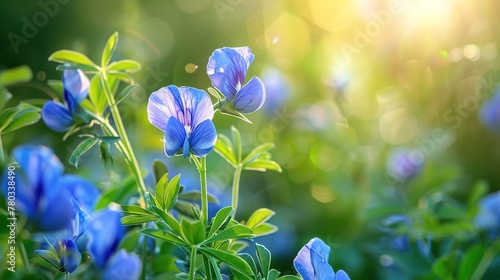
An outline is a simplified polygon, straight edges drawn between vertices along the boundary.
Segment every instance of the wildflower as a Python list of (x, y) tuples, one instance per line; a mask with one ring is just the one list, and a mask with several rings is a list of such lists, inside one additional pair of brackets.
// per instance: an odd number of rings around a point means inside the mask
[[(70, 192), (64, 185), (59, 183), (63, 173), (63, 167), (60, 161), (49, 148), (41, 146), (22, 146), (15, 149), (12, 154), (14, 160), (18, 162), (19, 166), (19, 174), (15, 177), (16, 183), (16, 208), (27, 217), (29, 221), (34, 227), (46, 232), (64, 229), (70, 222), (72, 218), (73, 209)], [(7, 176), (3, 176), (3, 185), (7, 186)], [(8, 188), (2, 188), (6, 196)]]
[(477, 228), (488, 231), (493, 236), (497, 236), (500, 232), (500, 191), (495, 193), (490, 194), (481, 199), (479, 203), (479, 211), (474, 220), (474, 223)]
[(294, 260), (294, 266), (299, 274), (301, 275), (304, 280), (326, 280), (330, 279), (335, 280), (350, 280), (349, 276), (342, 270), (338, 270), (336, 274), (328, 263), (328, 259), (330, 251), (330, 247), (324, 243), (320, 238), (313, 238), (301, 249)]
[(485, 127), (491, 131), (495, 132), (500, 133), (500, 88), (499, 86), (491, 99), (482, 104), (479, 114), (480, 120)]
[(389, 155), (386, 166), (388, 172), (390, 176), (400, 181), (405, 181), (410, 179), (420, 173), (423, 165), (423, 157), (419, 156), (418, 152), (410, 149), (405, 148), (401, 148), (392, 151)]
[(90, 255), (97, 267), (103, 271), (103, 275), (102, 279), (138, 279), (140, 275), (142, 266), (140, 259), (134, 254), (129, 254), (124, 250), (117, 251), (118, 246), (126, 231), (120, 220), (123, 215), (120, 209), (114, 206), (111, 206), (93, 214), (91, 219), (88, 224), (88, 230), (90, 237), (90, 241), (88, 244), (88, 248)]
[(204, 91), (189, 87), (178, 87), (171, 85), (152, 93), (148, 102), (148, 118), (151, 124), (164, 131), (164, 148), (167, 156), (182, 155), (186, 158), (190, 154), (200, 157), (204, 156), (212, 150), (216, 141), (216, 131), (212, 120), (214, 113), (213, 107), (209, 97)]
[(249, 80), (247, 84), (243, 85), (247, 71), (255, 56), (251, 52), (250, 48), (246, 47), (232, 48), (225, 47), (215, 50), (210, 57), (206, 70), (212, 84), (226, 99), (225, 103), (221, 105), (221, 110), (224, 110), (224, 106), (228, 105), (230, 109), (234, 109), (241, 113), (251, 113), (256, 111), (262, 107), (266, 97), (266, 92), (264, 84), (258, 77), (254, 77)]
[(87, 76), (81, 70), (78, 69), (74, 70), (65, 70), (63, 76), (63, 83), (65, 104), (55, 101), (49, 101), (42, 107), (42, 118), (48, 127), (57, 132), (63, 132), (68, 130), (75, 121), (75, 115), (77, 108), (80, 104), (88, 95), (90, 82)]
[(88, 213), (80, 207), (79, 203), (75, 200), (72, 201), (74, 207), (72, 220), (65, 231), (59, 232), (48, 238), (50, 245), (55, 251), (55, 257), (51, 250), (36, 250), (35, 252), (59, 270), (63, 272), (72, 273), (79, 265), (81, 261), (81, 254), (86, 251), (87, 237), (87, 231), (86, 229), (87, 223), (90, 217)]

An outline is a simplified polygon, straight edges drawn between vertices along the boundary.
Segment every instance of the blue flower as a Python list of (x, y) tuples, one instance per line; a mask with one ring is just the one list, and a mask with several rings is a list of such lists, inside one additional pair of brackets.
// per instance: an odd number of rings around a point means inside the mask
[(499, 86), (491, 99), (482, 104), (479, 114), (480, 120), (485, 127), (491, 131), (495, 132), (500, 133), (500, 86)]
[(422, 153), (418, 151), (405, 148), (400, 148), (395, 150), (394, 150), (389, 154), (386, 166), (388, 174), (395, 179), (401, 181), (406, 181), (414, 177), (421, 172), (423, 165), (423, 160)]
[(500, 232), (500, 191), (495, 193), (490, 194), (481, 199), (479, 203), (479, 211), (474, 220), (474, 223), (477, 228), (488, 231), (493, 236), (497, 236)]
[(141, 272), (142, 264), (139, 258), (134, 254), (128, 254), (123, 250), (117, 252), (118, 247), (121, 240), (124, 236), (126, 231), (120, 220), (123, 214), (119, 206), (112, 205), (93, 214), (87, 228), (90, 236), (90, 241), (88, 244), (88, 248), (91, 258), (99, 269), (103, 271), (102, 279), (138, 279)]
[(276, 114), (279, 109), (290, 99), (291, 95), (291, 87), (285, 75), (281, 71), (276, 68), (267, 68), (262, 74), (262, 79), (265, 86), (266, 92), (266, 100), (263, 106), (264, 111), (268, 114)]
[(336, 274), (328, 263), (328, 260), (330, 252), (330, 247), (324, 243), (320, 238), (313, 238), (301, 249), (294, 260), (294, 267), (304, 280), (350, 280), (349, 276), (342, 270), (338, 270)]
[(36, 250), (35, 252), (54, 266), (61, 271), (72, 273), (79, 265), (81, 261), (81, 254), (86, 251), (87, 237), (87, 233), (86, 229), (87, 223), (90, 217), (88, 213), (80, 207), (79, 203), (75, 200), (72, 201), (74, 207), (73, 212), (72, 222), (68, 225), (66, 230), (56, 233), (52, 236), (47, 236), (46, 238), (54, 249), (57, 257), (57, 260), (49, 258), (51, 251), (49, 250)]
[[(225, 47), (215, 50), (210, 57), (206, 70), (213, 86), (224, 95), (231, 109), (235, 109), (241, 113), (251, 113), (257, 111), (264, 103), (266, 96), (266, 92), (264, 84), (258, 77), (253, 77), (244, 86), (244, 81), (249, 67), (255, 57), (251, 52), (250, 48), (246, 47), (232, 48)], [(220, 109), (223, 110), (223, 105)]]
[(49, 101), (42, 107), (42, 117), (47, 126), (53, 130), (59, 132), (63, 132), (68, 130), (74, 122), (75, 113), (78, 106), (88, 95), (90, 83), (88, 77), (81, 70), (78, 69), (74, 70), (65, 70), (63, 76), (63, 83), (65, 104), (54, 101)]
[(204, 156), (212, 150), (216, 141), (216, 132), (215, 127), (212, 121), (214, 114), (213, 106), (209, 97), (204, 91), (189, 87), (178, 87), (171, 85), (152, 93), (149, 98), (147, 110), (149, 122), (164, 132), (164, 148), (167, 156), (172, 156), (182, 154), (185, 158), (190, 154), (200, 157)]
[[(18, 162), (19, 170), (15, 177), (16, 183), (16, 206), (19, 211), (24, 214), (33, 225), (43, 231), (54, 231), (63, 229), (71, 222), (73, 211), (73, 207), (70, 193), (60, 181), (63, 173), (63, 166), (59, 160), (50, 149), (42, 146), (21, 146), (13, 150), (12, 157)], [(7, 186), (7, 176), (3, 176), (2, 186)], [(6, 196), (8, 188), (1, 188)]]
[(109, 280), (130, 280), (139, 279), (141, 273), (142, 267), (141, 261), (137, 255), (133, 254), (129, 254), (123, 249), (113, 255), (113, 256), (109, 261), (103, 274), (102, 279)]

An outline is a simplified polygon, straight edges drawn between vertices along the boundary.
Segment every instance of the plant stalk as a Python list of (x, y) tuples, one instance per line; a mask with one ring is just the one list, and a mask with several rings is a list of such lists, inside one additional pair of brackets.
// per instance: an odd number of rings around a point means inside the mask
[(233, 217), (235, 217), (238, 205), (239, 191), (239, 186), (242, 169), (241, 163), (236, 167), (233, 178), (232, 191), (232, 206), (234, 210), (233, 215)]
[(107, 83), (107, 77), (105, 71), (101, 71), (99, 73), (101, 81), (113, 119), (118, 133), (121, 138), (121, 141), (123, 145), (123, 149), (129, 165), (134, 175), (137, 185), (138, 191), (140, 195), (140, 202), (141, 207), (145, 208), (145, 199), (146, 187), (143, 180), (139, 165), (136, 158), (129, 140), (120, 114), (113, 95), (110, 90)]
[(206, 160), (206, 156), (200, 158), (202, 159), (200, 160), (194, 156), (192, 156), (192, 158), (200, 174), (201, 194), (202, 209), (201, 210), (201, 219), (204, 226), (208, 226), (208, 201), (207, 180)]
[(190, 263), (189, 276), (189, 280), (193, 280), (195, 279), (196, 261), (196, 254), (197, 250), (196, 246), (192, 246), (191, 248)]

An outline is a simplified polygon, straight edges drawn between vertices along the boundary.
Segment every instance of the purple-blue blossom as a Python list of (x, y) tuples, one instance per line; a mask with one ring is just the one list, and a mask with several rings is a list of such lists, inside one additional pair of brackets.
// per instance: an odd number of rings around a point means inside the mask
[(488, 129), (493, 132), (500, 133), (500, 88), (499, 86), (493, 95), (492, 98), (484, 102), (481, 107), (479, 113), (480, 120), (483, 125)]
[(254, 76), (244, 85), (247, 72), (250, 65), (253, 61), (254, 57), (249, 47), (241, 47), (235, 48), (223, 47), (215, 50), (210, 57), (207, 66), (206, 70), (212, 84), (226, 99), (221, 106), (221, 110), (224, 110), (224, 106), (229, 106), (229, 108), (245, 114), (254, 112), (261, 108), (266, 98), (266, 90), (263, 82), (258, 77)]
[(293, 263), (295, 268), (304, 280), (350, 280), (349, 276), (343, 270), (339, 270), (335, 273), (332, 267), (328, 264), (328, 260), (330, 252), (330, 247), (324, 243), (320, 238), (313, 238), (299, 251)]
[(42, 108), (41, 115), (46, 125), (53, 130), (59, 132), (68, 131), (75, 121), (75, 115), (77, 108), (84, 99), (88, 96), (90, 81), (83, 71), (77, 69), (75, 70), (65, 70), (62, 78), (65, 102), (64, 104), (56, 101), (47, 101)]
[(500, 191), (487, 195), (480, 200), (479, 205), (479, 210), (475, 217), (474, 222), (475, 226), (479, 229), (487, 231), (493, 236), (500, 234)]
[(95, 264), (103, 273), (103, 279), (138, 279), (140, 275), (142, 267), (141, 261), (135, 254), (131, 253), (130, 254), (123, 250), (117, 251), (119, 244), (126, 232), (126, 228), (122, 225), (120, 220), (124, 216), (118, 205), (113, 204), (93, 214), (89, 222), (87, 227), (89, 234), (90, 240), (88, 244), (88, 250), (91, 258)]
[[(32, 226), (42, 231), (47, 232), (60, 230), (65, 228), (71, 222), (73, 211), (70, 190), (60, 183), (63, 173), (63, 166), (51, 149), (43, 146), (21, 146), (14, 149), (12, 153), (12, 158), (19, 164), (19, 170), (15, 178), (16, 186), (16, 209), (27, 217)], [(7, 176), (4, 175), (2, 185), (7, 187)], [(1, 188), (5, 196), (7, 195), (7, 188)]]
[(388, 174), (395, 179), (401, 181), (405, 181), (410, 179), (414, 177), (421, 172), (423, 165), (423, 160), (422, 153), (416, 150), (405, 148), (398, 148), (390, 152), (387, 160), (386, 167)]
[(214, 115), (214, 110), (210, 99), (207, 93), (201, 90), (189, 87), (178, 87), (171, 85), (152, 93), (149, 99), (147, 107), (148, 115), (148, 120), (155, 126), (164, 132), (164, 148), (167, 156), (182, 155), (186, 158), (191, 154), (200, 157), (207, 155), (214, 147), (216, 140), (216, 131), (212, 119)]

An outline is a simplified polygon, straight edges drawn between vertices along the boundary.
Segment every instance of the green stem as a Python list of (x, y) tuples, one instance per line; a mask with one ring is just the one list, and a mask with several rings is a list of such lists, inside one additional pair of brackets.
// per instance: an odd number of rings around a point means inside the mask
[(189, 280), (193, 280), (195, 279), (196, 261), (196, 254), (197, 250), (196, 246), (192, 246), (191, 248), (190, 263), (189, 276)]
[(66, 272), (65, 275), (65, 280), (69, 280), (70, 278), (69, 273)]
[(207, 180), (206, 159), (206, 157), (202, 157), (200, 162), (195, 156), (192, 156), (192, 158), (195, 163), (198, 170), (200, 174), (201, 194), (202, 207), (201, 212), (201, 219), (204, 226), (208, 226), (208, 201)]
[(237, 208), (238, 207), (239, 187), (240, 180), (242, 169), (242, 167), (240, 163), (236, 168), (234, 174), (232, 188), (232, 206), (234, 210), (233, 215), (233, 217), (235, 217)]
[(1, 133), (0, 135), (0, 168), (5, 162), (5, 155), (3, 147), (2, 139), (1, 138)]
[(27, 273), (29, 274), (31, 272), (31, 268), (29, 262), (29, 260), (26, 249), (25, 248), (24, 243), (21, 238), (18, 244), (19, 244), (19, 251), (20, 251), (23, 262), (25, 264)]
[(106, 72), (102, 71), (99, 73), (101, 81), (107, 100), (116, 128), (123, 144), (123, 147), (127, 161), (134, 175), (137, 185), (138, 191), (140, 195), (140, 203), (143, 208), (145, 207), (145, 197), (146, 189), (138, 163), (129, 140), (120, 114), (113, 95), (110, 90), (108, 86), (107, 81)]
[(476, 268), (476, 269), (470, 279), (473, 280), (481, 280), (484, 275), (484, 274), (488, 268), (494, 258), (500, 250), (500, 239), (497, 239), (494, 243), (489, 246), (487, 251), (484, 254), (480, 262)]

